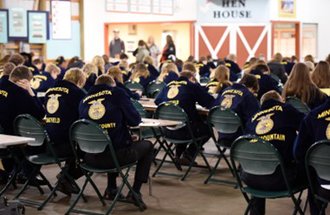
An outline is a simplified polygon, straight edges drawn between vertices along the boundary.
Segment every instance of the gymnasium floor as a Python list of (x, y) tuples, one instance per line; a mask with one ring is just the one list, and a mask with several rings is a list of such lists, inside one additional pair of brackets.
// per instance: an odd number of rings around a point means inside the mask
[[(202, 214), (209, 215), (239, 215), (243, 213), (247, 204), (244, 199), (239, 190), (235, 189), (231, 186), (217, 183), (211, 183), (204, 186), (203, 182), (207, 176), (206, 169), (201, 169), (193, 168), (186, 181), (182, 182), (176, 177), (160, 175), (152, 179), (152, 196), (149, 196), (149, 189), (148, 184), (144, 185), (142, 190), (143, 198), (148, 207), (148, 209), (142, 213), (135, 206), (130, 204), (118, 203), (115, 208), (113, 214), (146, 215), (167, 215), (171, 214), (176, 215), (198, 215)], [(59, 195), (48, 204), (41, 212), (32, 207), (27, 207), (26, 214), (41, 215), (60, 215), (65, 213), (74, 197), (70, 198), (58, 192)], [(290, 199), (280, 199), (267, 201), (266, 215), (280, 215), (292, 214), (293, 209), (293, 205)], [(91, 187), (87, 187), (86, 195), (89, 203), (79, 202), (78, 207), (98, 212), (105, 211), (106, 207), (102, 207)], [(29, 188), (21, 197), (33, 200), (41, 200), (45, 198), (34, 188)], [(55, 182), (55, 177), (59, 169), (55, 166), (50, 166), (42, 169), (51, 182)], [(103, 193), (106, 185), (106, 175), (99, 174), (93, 177)], [(227, 179), (231, 179), (228, 169), (221, 168), (217, 175)], [(173, 165), (167, 164), (164, 170), (175, 172)], [(16, 190), (10, 190), (7, 194), (9, 198), (18, 191)], [(211, 164), (215, 160), (210, 158)], [(151, 174), (155, 169), (153, 165)], [(81, 178), (78, 184), (82, 184)], [(132, 171), (130, 178), (134, 175)], [(44, 190), (48, 192), (45, 186)], [(124, 194), (128, 193), (125, 190)], [(209, 149), (212, 147), (205, 147)]]

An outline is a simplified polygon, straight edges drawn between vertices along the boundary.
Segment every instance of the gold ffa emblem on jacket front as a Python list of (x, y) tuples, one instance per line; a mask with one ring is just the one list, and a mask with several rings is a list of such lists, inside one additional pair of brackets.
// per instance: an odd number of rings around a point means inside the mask
[(37, 78), (33, 78), (30, 83), (31, 83), (32, 90), (33, 89), (35, 90), (39, 88), (41, 83), (42, 79)]
[(179, 91), (179, 86), (177, 85), (171, 85), (169, 90), (167, 94), (167, 98), (172, 99), (174, 98), (178, 95)]
[(325, 120), (329, 122), (326, 130), (326, 138), (329, 139), (330, 139), (330, 117), (327, 117), (329, 118), (325, 118), (327, 119)]
[(88, 103), (91, 104), (91, 105), (88, 112), (89, 117), (94, 120), (98, 120), (102, 118), (105, 114), (106, 110), (105, 111), (105, 107), (102, 103), (102, 101), (105, 99), (96, 99), (98, 100), (94, 100)]
[(270, 117), (275, 114), (274, 113), (268, 114), (264, 116), (263, 116), (257, 120), (259, 121), (256, 127), (256, 129), (255, 131), (257, 135), (262, 135), (267, 133), (271, 131), (274, 126), (274, 122)]
[(222, 101), (220, 105), (221, 108), (226, 109), (230, 109), (233, 103), (233, 98), (236, 96), (234, 95), (224, 95), (224, 99)]
[(58, 110), (59, 106), (59, 102), (58, 98), (62, 95), (58, 94), (52, 94), (48, 96), (50, 97), (49, 98), (47, 102), (46, 107), (48, 113), (53, 114)]

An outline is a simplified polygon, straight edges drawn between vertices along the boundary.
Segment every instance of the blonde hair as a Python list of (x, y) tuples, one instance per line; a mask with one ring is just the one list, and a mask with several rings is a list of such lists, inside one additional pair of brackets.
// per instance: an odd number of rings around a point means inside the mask
[(119, 81), (117, 82), (123, 83), (123, 76), (121, 70), (117, 67), (112, 67), (108, 69), (107, 74), (113, 78), (113, 79)]
[(92, 74), (98, 75), (98, 68), (96, 67), (97, 66), (91, 63), (88, 63), (84, 65), (82, 69), (82, 70), (87, 76), (88, 77)]
[(130, 78), (130, 80), (134, 81), (139, 78), (142, 77), (147, 78), (150, 74), (146, 66), (145, 65), (145, 64), (140, 63), (136, 65), (134, 70)]
[(143, 58), (143, 62), (149, 64), (150, 65), (154, 65), (154, 61), (152, 57), (150, 56), (146, 56)]
[(64, 80), (68, 81), (78, 86), (80, 83), (80, 85), (84, 85), (86, 80), (86, 76), (85, 74), (81, 69), (77, 68), (70, 68), (65, 74), (63, 80)]
[(183, 65), (182, 71), (183, 70), (187, 70), (192, 72), (195, 73), (197, 72), (197, 70), (194, 64), (194, 63), (189, 62), (185, 62)]
[(98, 55), (94, 57), (92, 61), (92, 63), (96, 66), (98, 70), (102, 72), (103, 75), (105, 71), (104, 71), (105, 69), (104, 68), (105, 64), (104, 60), (100, 55), (99, 57)]
[(161, 72), (158, 77), (156, 81), (163, 82), (166, 77), (169, 73), (169, 72), (173, 72), (177, 74), (178, 76), (180, 75), (177, 67), (174, 63), (165, 63), (167, 64), (163, 65)]
[(54, 70), (56, 74), (60, 74), (61, 71), (59, 67), (52, 63), (48, 63), (50, 64), (47, 64), (45, 68), (45, 72), (52, 73)]
[(325, 61), (320, 61), (315, 68), (311, 76), (312, 81), (320, 88), (330, 88), (330, 70), (329, 63)]
[(311, 79), (309, 70), (305, 63), (298, 63), (296, 64), (295, 64), (289, 76), (287, 81), (284, 86), (282, 94), (282, 97), (285, 98), (288, 96), (295, 96), (300, 99), (307, 104), (311, 102), (315, 95), (321, 97), (322, 94), (321, 94), (319, 90), (316, 86), (312, 81)]

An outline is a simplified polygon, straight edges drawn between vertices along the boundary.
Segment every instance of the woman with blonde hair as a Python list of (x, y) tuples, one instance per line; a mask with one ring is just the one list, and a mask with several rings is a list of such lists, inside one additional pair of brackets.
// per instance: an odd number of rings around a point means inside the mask
[(170, 82), (178, 79), (180, 75), (177, 66), (173, 63), (165, 63), (162, 68), (161, 72), (157, 79), (157, 82), (164, 82), (166, 84), (170, 83)]
[(128, 94), (130, 98), (132, 98), (139, 101), (140, 97), (138, 93), (135, 93), (128, 89), (123, 83), (123, 74), (119, 67), (112, 67), (108, 69), (107, 74), (114, 79), (116, 86), (117, 87), (122, 89)]
[(155, 68), (154, 63), (154, 62), (151, 56), (145, 56), (143, 60), (143, 63), (146, 64), (147, 67), (149, 71), (151, 76), (155, 79), (159, 76), (159, 73), (157, 69)]
[(206, 85), (207, 92), (211, 94), (215, 94), (217, 93), (221, 94), (222, 91), (226, 88), (232, 85), (232, 84), (230, 81), (230, 70), (224, 65), (220, 65), (215, 69), (212, 80)]
[(325, 101), (327, 96), (321, 92), (317, 86), (313, 83), (311, 79), (309, 70), (305, 63), (297, 63), (293, 68), (287, 81), (285, 85), (282, 94), (283, 98), (285, 98), (289, 96), (294, 96), (298, 98), (303, 102), (307, 104), (310, 109), (312, 109), (320, 105)]
[(311, 76), (312, 81), (314, 82), (316, 86), (320, 88), (321, 91), (327, 93), (325, 94), (330, 95), (330, 67), (328, 62), (324, 61), (320, 61), (316, 66)]
[[(53, 144), (55, 154), (60, 157), (67, 157), (66, 164), (68, 168), (68, 172), (72, 178), (77, 179), (83, 175), (79, 167), (77, 167), (75, 161), (69, 138), (69, 130), (72, 123), (79, 119), (79, 104), (85, 95), (85, 94), (82, 88), (85, 85), (86, 77), (85, 73), (79, 68), (70, 68), (65, 74), (63, 80), (59, 80), (53, 87), (48, 90), (45, 97), (46, 117), (46, 123), (45, 127)], [(65, 175), (64, 179), (59, 182), (59, 190), (65, 194), (69, 195), (76, 190), (69, 179)]]
[(150, 82), (154, 80), (150, 74), (146, 65), (141, 63), (138, 63), (133, 70), (132, 74), (130, 78), (131, 83), (132, 82), (141, 84), (144, 87), (145, 91), (147, 87)]
[(98, 69), (95, 64), (90, 63), (86, 63), (82, 69), (86, 76), (86, 82), (84, 87), (83, 88), (87, 91), (93, 86), (94, 86), (96, 79), (97, 79)]
[(93, 58), (92, 63), (93, 64), (97, 67), (98, 71), (97, 75), (99, 76), (105, 73), (105, 64), (104, 59), (100, 56), (97, 55)]

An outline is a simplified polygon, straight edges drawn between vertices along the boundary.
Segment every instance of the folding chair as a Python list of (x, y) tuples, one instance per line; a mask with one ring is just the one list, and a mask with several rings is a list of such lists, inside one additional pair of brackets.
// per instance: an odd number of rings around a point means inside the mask
[(148, 98), (155, 98), (158, 94), (166, 85), (164, 82), (159, 82), (153, 81), (149, 83), (146, 90), (146, 94)]
[(140, 83), (128, 81), (124, 83), (125, 87), (126, 87), (132, 91), (135, 92), (133, 91), (137, 92), (141, 92), (138, 94), (143, 95), (144, 95), (145, 91), (144, 93), (145, 90), (143, 86)]
[[(19, 198), (21, 194), (25, 191), (34, 176), (38, 174), (44, 180), (51, 191), (46, 199), (41, 203), (31, 201), (27, 200), (21, 200), (25, 203), (39, 206), (38, 207), (38, 210), (42, 210), (43, 208), (48, 202), (52, 196), (57, 196), (56, 191), (58, 187), (60, 181), (64, 180), (64, 177), (67, 177), (79, 190), (79, 187), (68, 173), (67, 168), (60, 163), (69, 159), (69, 157), (57, 157), (53, 149), (52, 144), (47, 132), (41, 123), (34, 118), (30, 115), (26, 114), (21, 115), (17, 116), (14, 122), (14, 126), (15, 132), (19, 135), (27, 137), (31, 137), (35, 138), (35, 142), (29, 143), (28, 147), (42, 147), (45, 143), (47, 150), (41, 153), (30, 155), (26, 154), (25, 156), (27, 160), (31, 163), (35, 165), (30, 175), (25, 183), (21, 189), (14, 198), (15, 199)], [(46, 178), (39, 170), (38, 166), (50, 165), (53, 164), (57, 164), (61, 170), (60, 175), (56, 183), (54, 189)], [(40, 191), (42, 194), (44, 193)]]
[(307, 115), (310, 111), (310, 109), (306, 104), (296, 97), (294, 96), (290, 96), (286, 98), (286, 103), (291, 105), (300, 112), (301, 112)]
[[(274, 146), (270, 143), (263, 140), (256, 136), (248, 135), (246, 136), (242, 136), (235, 141), (232, 146), (230, 156), (235, 175), (240, 189), (244, 197), (248, 204), (244, 214), (247, 215), (251, 207), (251, 202), (249, 196), (268, 199), (272, 199), (288, 197), (292, 199), (295, 207), (293, 214), (299, 213), (299, 214), (303, 215), (304, 213), (300, 206), (301, 196), (306, 186), (298, 184), (289, 184), (282, 157)], [(247, 173), (260, 176), (273, 174), (278, 166), (280, 169), (286, 186), (286, 190), (276, 191), (262, 190), (249, 187), (243, 184), (240, 177), (238, 167), (243, 171)], [(298, 192), (298, 198), (294, 197)]]
[[(157, 139), (153, 142), (154, 147), (157, 143), (162, 144), (161, 135), (160, 130), (155, 128), (139, 128), (139, 136), (141, 140), (153, 138)], [(133, 105), (139, 113), (142, 119), (143, 118), (150, 118), (150, 115), (139, 102), (135, 100), (131, 100)], [(156, 153), (155, 156), (157, 155)]]
[[(175, 160), (174, 156), (174, 152), (177, 145), (182, 144), (188, 144), (188, 146), (191, 144), (195, 144), (197, 151), (193, 157), (189, 165), (187, 170), (181, 178), (182, 182), (185, 179), (193, 166), (198, 154), (200, 155), (207, 166), (198, 166), (201, 167), (206, 167), (209, 171), (211, 170), (208, 162), (206, 158), (202, 152), (202, 146), (200, 141), (206, 137), (195, 137), (192, 130), (189, 119), (187, 115), (182, 108), (173, 104), (169, 103), (162, 103), (157, 107), (154, 117), (158, 119), (173, 120), (182, 122), (182, 125), (187, 127), (189, 133), (190, 139), (184, 140), (176, 139), (166, 136), (162, 131), (162, 135), (165, 140), (163, 146), (165, 153), (159, 165), (153, 174), (154, 178), (163, 165), (168, 155), (174, 163), (177, 169), (181, 171), (181, 168)], [(173, 175), (175, 174), (163, 173), (169, 175)]]
[(217, 156), (217, 160), (215, 165), (207, 178), (204, 182), (206, 185), (210, 180), (215, 181), (232, 184), (236, 184), (237, 183), (228, 180), (212, 179), (215, 174), (218, 167), (222, 158), (223, 158), (232, 174), (234, 178), (235, 176), (232, 167), (230, 163), (225, 154), (225, 152), (231, 148), (232, 142), (220, 138), (216, 138), (214, 130), (217, 132), (224, 134), (234, 134), (241, 129), (242, 129), (242, 125), (241, 120), (237, 114), (229, 109), (225, 109), (225, 110), (218, 106), (216, 106), (210, 110), (208, 116), (207, 121), (212, 134), (212, 138), (217, 148), (219, 153)]
[(325, 198), (318, 194), (316, 185), (317, 186), (318, 186), (315, 179), (312, 175), (311, 172), (311, 168), (315, 169), (316, 176), (324, 180), (330, 181), (330, 141), (328, 140), (323, 140), (317, 142), (311, 146), (307, 152), (305, 159), (305, 165), (309, 186), (314, 200), (318, 200), (322, 202), (321, 209), (319, 214), (321, 215), (323, 210), (325, 209), (329, 202), (329, 199)]
[[(87, 184), (90, 183), (92, 186), (103, 206), (107, 205), (106, 204), (99, 190), (94, 182), (91, 177), (95, 173), (119, 173), (119, 175), (122, 179), (122, 183), (119, 187), (118, 192), (107, 211), (106, 210), (106, 215), (111, 213), (125, 185), (137, 200), (138, 207), (142, 211), (144, 210), (143, 203), (139, 196), (132, 188), (132, 187), (128, 181), (128, 176), (129, 171), (137, 162), (132, 163), (122, 166), (120, 166), (115, 153), (111, 140), (106, 131), (99, 127), (99, 125), (94, 122), (87, 120), (83, 119), (77, 121), (71, 126), (70, 131), (70, 138), (72, 146), (75, 150), (74, 153), (78, 164), (82, 170), (85, 176), (85, 180), (83, 185), (77, 197), (71, 205), (66, 214), (72, 212), (88, 214), (99, 214), (94, 212), (90, 211), (74, 209), (75, 206), (85, 190)], [(77, 152), (79, 150), (85, 153), (97, 154), (103, 152), (106, 150), (110, 150), (112, 160), (116, 167), (107, 169), (101, 168), (96, 167), (89, 164), (84, 160), (84, 156)]]

